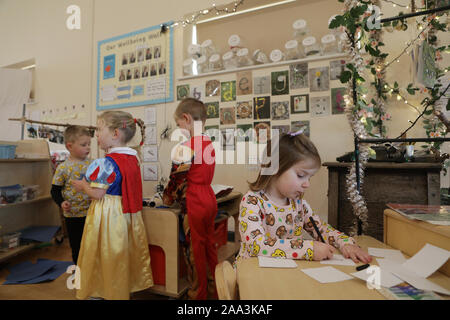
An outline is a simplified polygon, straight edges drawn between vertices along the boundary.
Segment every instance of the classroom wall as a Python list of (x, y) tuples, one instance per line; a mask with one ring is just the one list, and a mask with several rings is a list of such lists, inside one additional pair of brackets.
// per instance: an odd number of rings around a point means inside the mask
[[(94, 125), (97, 114), (95, 109), (97, 72), (97, 42), (108, 38), (180, 18), (186, 14), (212, 6), (213, 0), (182, 1), (176, 0), (159, 1), (137, 0), (38, 0), (2, 0), (0, 4), (0, 66), (9, 65), (32, 58), (36, 59), (36, 90), (35, 97), (37, 104), (29, 107), (30, 111), (42, 111), (54, 106), (60, 107), (85, 104), (88, 110), (86, 116), (69, 120), (72, 123)], [(336, 157), (353, 150), (353, 140), (351, 131), (345, 115), (335, 115), (328, 117), (311, 119), (311, 138), (316, 144), (324, 161), (334, 161)], [(298, 18), (306, 18), (313, 28), (316, 23), (319, 37), (325, 32), (323, 26), (342, 4), (336, 0), (306, 1), (300, 0), (296, 6), (288, 5), (290, 10), (298, 12)], [(231, 185), (235, 186), (235, 190), (245, 193), (247, 189), (246, 181), (254, 179), (257, 171), (251, 171), (248, 165), (217, 165), (213, 183)], [(311, 181), (311, 187), (306, 195), (307, 200), (322, 218), (327, 219), (327, 203), (328, 173), (326, 168), (322, 168)], [(388, 109), (393, 119), (387, 123), (389, 136), (398, 135), (408, 124), (408, 120), (414, 120), (417, 112), (404, 104), (390, 99)], [(174, 31), (174, 89), (181, 82), (176, 79), (182, 76), (181, 65), (184, 58), (184, 49), (190, 38), (189, 28), (178, 27)], [(175, 126), (172, 115), (178, 102), (173, 102), (157, 105), (157, 128), (159, 133), (168, 124)], [(67, 17), (66, 9), (71, 3), (81, 7), (81, 30), (68, 30), (65, 25)], [(174, 143), (166, 140), (161, 143), (159, 153), (160, 165), (160, 174), (167, 177), (170, 170), (169, 154)], [(393, 55), (403, 49), (405, 35), (410, 36), (414, 33), (399, 33), (387, 34), (385, 43)], [(409, 80), (398, 81), (398, 74), (404, 76), (409, 64), (405, 57), (388, 73), (388, 79), (395, 79), (405, 87)], [(219, 22), (228, 28), (222, 34), (225, 38), (227, 32), (231, 32), (232, 25), (242, 30), (247, 30), (252, 27), (251, 22), (236, 18), (231, 25), (226, 19)], [(285, 28), (293, 23), (284, 17), (283, 8), (271, 9), (273, 20), (282, 22)], [(125, 108), (125, 110), (140, 118), (144, 118), (144, 107)], [(155, 190), (156, 182), (144, 182), (144, 195), (152, 195)], [(410, 133), (409, 137), (423, 137), (424, 133), (420, 123)], [(389, 6), (382, 6), (382, 11), (386, 17), (400, 11)], [(275, 30), (279, 25), (275, 23), (270, 29), (285, 35), (291, 34), (291, 29), (285, 32)], [(93, 156), (100, 155), (93, 140)], [(283, 45), (285, 41), (281, 36), (275, 46)], [(213, 1), (218, 5), (227, 3), (230, 1)], [(410, 101), (419, 104), (421, 99), (417, 98)], [(269, 72), (279, 70), (275, 68), (266, 70)], [(310, 67), (321, 64), (315, 61)], [(132, 143), (137, 144), (140, 140), (136, 138)], [(303, 14), (313, 8), (313, 13)], [(262, 37), (266, 44), (271, 42)]]

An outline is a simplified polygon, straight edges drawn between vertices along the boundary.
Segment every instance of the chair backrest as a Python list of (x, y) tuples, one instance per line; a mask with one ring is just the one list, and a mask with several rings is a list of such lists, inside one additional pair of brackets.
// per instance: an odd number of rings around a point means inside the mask
[(216, 266), (215, 273), (215, 278), (217, 291), (219, 300), (238, 300), (238, 289), (237, 285), (236, 272), (232, 266), (229, 261), (226, 260), (221, 262)]

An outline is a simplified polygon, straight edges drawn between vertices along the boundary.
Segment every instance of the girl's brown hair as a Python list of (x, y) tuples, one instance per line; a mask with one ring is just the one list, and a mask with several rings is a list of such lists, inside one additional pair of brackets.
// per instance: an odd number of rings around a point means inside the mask
[(97, 119), (104, 122), (106, 127), (107, 127), (111, 130), (119, 129), (123, 133), (124, 137), (124, 142), (127, 143), (133, 138), (136, 132), (136, 126), (139, 125), (141, 132), (141, 140), (140, 145), (143, 145), (145, 138), (145, 125), (143, 120), (139, 119), (133, 118), (131, 114), (126, 112), (120, 111), (106, 111), (99, 115)]
[[(319, 168), (321, 164), (321, 159), (317, 149), (309, 138), (303, 134), (299, 134), (294, 136), (289, 134), (283, 134), (279, 139), (279, 165), (277, 173), (273, 175), (261, 175), (261, 169), (255, 182), (249, 183), (249, 188), (253, 191), (257, 191), (265, 189), (269, 184), (298, 162), (306, 160), (312, 160)], [(267, 155), (271, 157), (271, 145), (272, 141), (269, 141), (267, 145)]]

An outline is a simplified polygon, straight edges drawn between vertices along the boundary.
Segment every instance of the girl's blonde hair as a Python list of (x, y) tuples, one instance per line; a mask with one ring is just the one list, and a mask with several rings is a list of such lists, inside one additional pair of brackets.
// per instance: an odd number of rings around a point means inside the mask
[(145, 125), (143, 120), (139, 119), (133, 118), (131, 114), (126, 112), (120, 111), (106, 111), (98, 116), (98, 120), (104, 122), (105, 126), (112, 130), (119, 129), (123, 134), (124, 138), (124, 142), (127, 143), (133, 138), (136, 132), (136, 125), (140, 126), (141, 132), (141, 140), (140, 145), (143, 145), (145, 138)]
[[(249, 183), (249, 188), (253, 191), (263, 190), (273, 181), (298, 162), (308, 160), (313, 160), (317, 167), (320, 167), (321, 163), (321, 159), (317, 149), (310, 139), (304, 134), (293, 135), (289, 134), (283, 134), (279, 139), (279, 165), (277, 173), (273, 175), (261, 175), (261, 170), (255, 182)], [(267, 145), (267, 156), (271, 157), (271, 141), (269, 141)]]

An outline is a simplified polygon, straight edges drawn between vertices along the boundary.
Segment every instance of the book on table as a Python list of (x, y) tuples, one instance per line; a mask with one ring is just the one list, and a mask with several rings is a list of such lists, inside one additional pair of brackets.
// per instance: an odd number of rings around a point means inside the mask
[(414, 219), (418, 220), (425, 221), (432, 224), (450, 226), (450, 206), (446, 205), (428, 205), (406, 204), (388, 203), (387, 206), (392, 209), (404, 216), (410, 219)]

